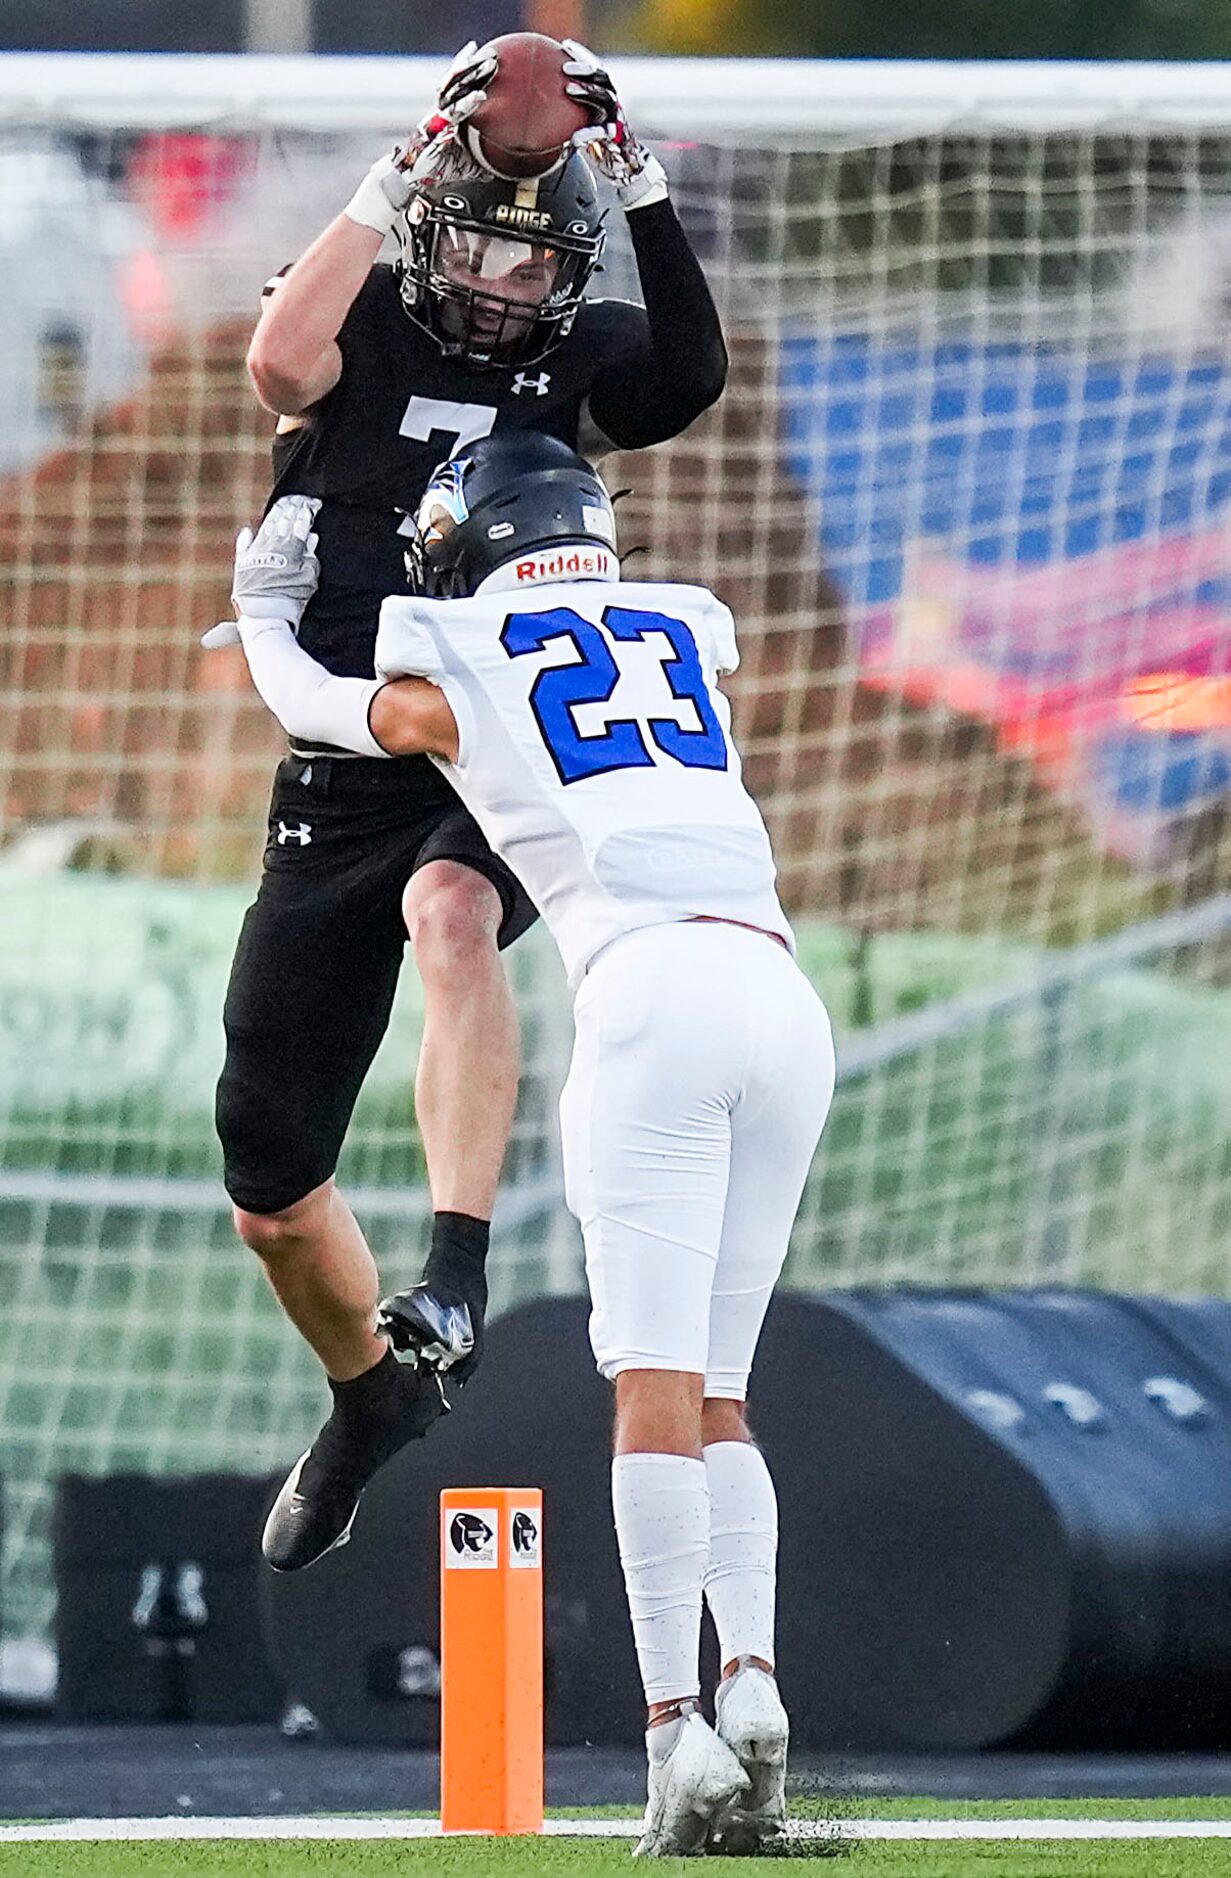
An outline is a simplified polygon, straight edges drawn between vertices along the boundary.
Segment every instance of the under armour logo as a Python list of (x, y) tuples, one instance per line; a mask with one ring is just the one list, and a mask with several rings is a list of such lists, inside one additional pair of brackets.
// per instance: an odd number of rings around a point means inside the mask
[(305, 822), (301, 822), (297, 827), (290, 827), (280, 820), (278, 824), (277, 839), (279, 846), (294, 842), (302, 846), (310, 845), (311, 840), (311, 826)]
[(520, 371), (513, 381), (512, 388), (514, 394), (519, 395), (524, 392), (533, 391), (538, 398), (547, 395), (550, 384), (550, 374), (545, 372), (534, 378)]

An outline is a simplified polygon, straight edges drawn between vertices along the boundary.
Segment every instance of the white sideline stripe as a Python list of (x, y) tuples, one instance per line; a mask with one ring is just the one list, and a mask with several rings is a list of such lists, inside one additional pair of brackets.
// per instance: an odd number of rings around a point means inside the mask
[[(416, 1840), (441, 1836), (436, 1819), (394, 1819), (339, 1817), (174, 1818), (85, 1819), (30, 1825), (0, 1826), (0, 1843), (225, 1840)], [(793, 1823), (788, 1836), (802, 1840), (895, 1841), (986, 1841), (1231, 1839), (1231, 1820), (1173, 1820), (991, 1818), (902, 1820), (854, 1819)], [(640, 1833), (639, 1819), (556, 1819), (546, 1821), (544, 1833), (559, 1837), (630, 1838)]]

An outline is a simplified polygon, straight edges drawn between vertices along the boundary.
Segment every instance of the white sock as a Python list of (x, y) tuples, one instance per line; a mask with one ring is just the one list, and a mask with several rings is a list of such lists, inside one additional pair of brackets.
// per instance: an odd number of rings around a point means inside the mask
[(710, 1550), (703, 1588), (718, 1635), (722, 1665), (740, 1656), (755, 1656), (774, 1663), (774, 1645), (778, 1511), (773, 1481), (760, 1450), (750, 1443), (727, 1441), (710, 1444), (703, 1449), (710, 1496)]
[(612, 1494), (614, 1517), (637, 1653), (647, 1704), (699, 1694), (699, 1646), (703, 1579), (709, 1547), (709, 1503), (705, 1463), (678, 1455), (636, 1453), (615, 1456), (612, 1467)]

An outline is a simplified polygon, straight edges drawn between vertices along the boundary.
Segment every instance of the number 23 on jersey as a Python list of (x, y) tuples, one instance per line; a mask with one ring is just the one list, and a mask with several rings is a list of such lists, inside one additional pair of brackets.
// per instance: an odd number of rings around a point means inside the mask
[[(567, 606), (507, 617), (500, 641), (511, 658), (544, 651), (556, 643), (569, 661), (547, 666), (537, 674), (529, 694), (530, 707), (563, 784), (614, 771), (651, 767), (665, 758), (692, 769), (727, 770), (729, 749), (702, 670), (695, 639), (686, 622), (655, 612), (609, 606), (602, 615), (603, 630)], [(657, 634), (666, 642), (659, 659), (671, 698), (693, 706), (699, 727), (686, 729), (674, 715), (608, 719), (601, 730), (583, 735), (574, 716), (576, 706), (609, 703), (622, 673), (613, 645), (649, 642)]]

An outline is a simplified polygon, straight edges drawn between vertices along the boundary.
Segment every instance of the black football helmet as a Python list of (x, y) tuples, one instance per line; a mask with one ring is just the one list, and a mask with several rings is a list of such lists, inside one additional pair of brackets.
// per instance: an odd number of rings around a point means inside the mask
[(569, 332), (606, 240), (594, 177), (580, 152), (572, 152), (550, 175), (521, 182), (486, 174), (424, 173), (397, 226), (401, 245), (400, 282), (403, 302), (409, 315), (435, 339), (445, 354), (477, 369), (537, 363)]
[(559, 440), (527, 429), (478, 440), (435, 469), (418, 507), (405, 564), (413, 592), (434, 598), (457, 598), (473, 594), (488, 576), (508, 564), (515, 578), (618, 578), (614, 514), (611, 500), (599, 476), (584, 459)]

